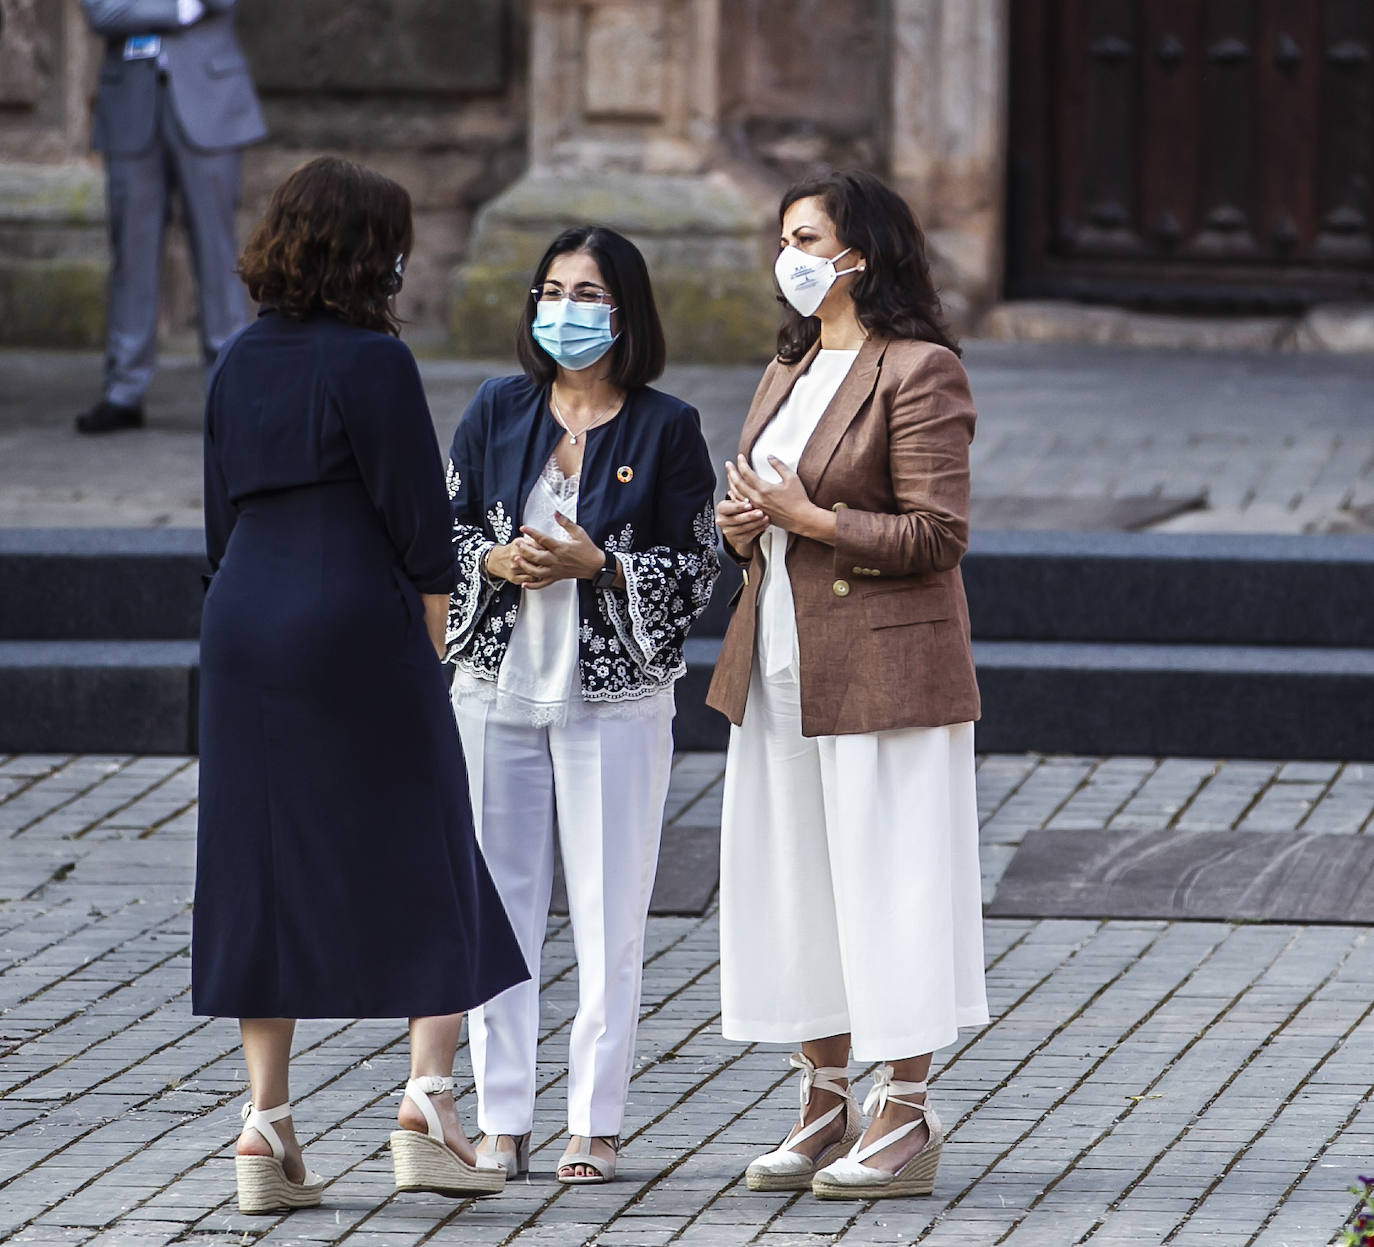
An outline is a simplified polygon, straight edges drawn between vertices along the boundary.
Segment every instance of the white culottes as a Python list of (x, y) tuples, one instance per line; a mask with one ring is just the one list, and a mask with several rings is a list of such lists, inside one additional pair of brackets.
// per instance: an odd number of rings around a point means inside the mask
[(764, 680), (756, 661), (743, 724), (731, 730), (723, 796), (721, 891), (722, 1030), (726, 1039), (794, 1044), (850, 1032), (855, 1059), (888, 1061), (927, 1054), (956, 1040), (958, 1027), (986, 1024), (973, 724), (804, 738), (801, 731), (799, 679), (795, 665)]
[(578, 1009), (570, 1032), (567, 1099), (569, 1132), (585, 1136), (619, 1134), (632, 1067), (641, 991), (644, 938), (671, 765), (671, 699), (649, 718), (580, 717), (558, 727), (493, 722), (490, 703), (465, 698), (454, 705), (467, 763), (477, 837), (532, 976), (470, 1013), (470, 1042), (479, 1103), (478, 1124), (485, 1133), (519, 1135), (532, 1129), (539, 1030), (540, 959), (550, 905), (556, 833), (561, 850), (578, 968)]

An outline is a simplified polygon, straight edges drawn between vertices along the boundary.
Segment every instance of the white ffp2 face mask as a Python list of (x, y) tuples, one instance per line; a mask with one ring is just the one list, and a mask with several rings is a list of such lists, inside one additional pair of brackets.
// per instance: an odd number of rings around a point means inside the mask
[(838, 277), (861, 271), (863, 267), (857, 266), (841, 271), (835, 270), (835, 263), (853, 249), (847, 248), (831, 259), (811, 255), (791, 244), (780, 250), (773, 269), (779, 288), (790, 305), (803, 317), (813, 316)]

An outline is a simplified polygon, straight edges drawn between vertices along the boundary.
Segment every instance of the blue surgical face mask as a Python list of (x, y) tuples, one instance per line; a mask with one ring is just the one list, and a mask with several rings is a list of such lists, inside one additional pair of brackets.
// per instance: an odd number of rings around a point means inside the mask
[(559, 365), (571, 371), (586, 369), (603, 357), (618, 337), (610, 329), (610, 315), (616, 309), (601, 303), (581, 303), (565, 298), (557, 301), (545, 300), (538, 301), (531, 332), (538, 345)]

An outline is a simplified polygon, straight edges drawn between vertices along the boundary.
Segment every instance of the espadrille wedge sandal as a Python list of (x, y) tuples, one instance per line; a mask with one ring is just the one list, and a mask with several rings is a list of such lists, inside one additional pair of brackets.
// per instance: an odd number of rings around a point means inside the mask
[[(864, 1113), (879, 1116), (889, 1100), (919, 1111), (921, 1116), (889, 1132), (863, 1149), (857, 1143), (848, 1155), (817, 1172), (812, 1183), (813, 1194), (826, 1199), (869, 1199), (931, 1195), (944, 1139), (943, 1129), (937, 1114), (926, 1104), (900, 1097), (926, 1093), (928, 1084), (894, 1081), (892, 1066), (883, 1064), (875, 1074), (873, 1087), (864, 1102)], [(924, 1119), (930, 1136), (924, 1147), (895, 1174), (864, 1165), (864, 1160), (879, 1153), (916, 1129)]]
[[(802, 1053), (793, 1053), (789, 1059), (790, 1065), (802, 1072), (800, 1091), (801, 1116), (798, 1129), (773, 1151), (756, 1158), (745, 1171), (748, 1189), (755, 1191), (801, 1190), (811, 1186), (816, 1171), (845, 1154), (861, 1134), (858, 1108), (848, 1087), (835, 1080), (847, 1078), (847, 1071), (840, 1067), (817, 1067)], [(842, 1113), (844, 1117), (844, 1129), (841, 1137), (820, 1152), (814, 1160), (796, 1148), (802, 1143), (814, 1137), (833, 1123)], [(809, 1124), (805, 1124), (805, 1114), (814, 1088), (843, 1097), (842, 1102)]]
[(246, 1128), (255, 1130), (269, 1145), (272, 1156), (253, 1156), (237, 1155), (235, 1159), (238, 1202), (241, 1213), (255, 1215), (318, 1206), (327, 1181), (317, 1174), (307, 1171), (302, 1182), (296, 1183), (287, 1178), (284, 1167), (285, 1149), (273, 1123), (292, 1116), (290, 1103), (259, 1111), (249, 1102), (242, 1107), (241, 1116)]
[(486, 1156), (478, 1155), (476, 1165), (467, 1164), (446, 1143), (439, 1116), (430, 1099), (430, 1095), (451, 1092), (454, 1080), (450, 1077), (424, 1076), (408, 1080), (404, 1093), (421, 1111), (427, 1124), (427, 1133), (401, 1128), (390, 1133), (396, 1191), (426, 1191), (452, 1196), (497, 1194), (505, 1187), (506, 1171), (498, 1162)]

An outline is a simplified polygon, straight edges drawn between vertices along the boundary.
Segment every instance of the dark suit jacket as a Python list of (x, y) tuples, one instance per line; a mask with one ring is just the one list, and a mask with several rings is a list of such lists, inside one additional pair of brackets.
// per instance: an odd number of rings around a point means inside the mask
[(154, 34), (161, 36), (171, 103), (183, 133), (192, 146), (204, 150), (235, 149), (262, 139), (267, 131), (245, 60), (234, 33), (234, 0), (204, 0), (206, 15), (188, 27), (178, 26), (176, 0), (81, 0), (90, 28), (107, 39), (106, 53), (101, 64), (93, 142), (96, 149), (115, 155), (138, 155), (154, 141), (159, 66), (154, 59), (123, 60), (124, 41), (131, 35)]
[[(960, 723), (978, 718), (980, 706), (971, 653), (968, 613), (959, 566), (968, 538), (968, 451), (976, 419), (966, 375), (954, 353), (922, 340), (867, 340), (812, 435), (797, 468), (812, 501), (837, 512), (837, 546), (793, 536), (785, 560), (794, 596), (800, 655), (802, 734), (812, 736)], [(754, 658), (756, 594), (764, 566), (756, 546), (711, 684), (707, 702), (739, 725), (743, 718)], [(741, 434), (740, 451), (747, 455), (813, 357), (816, 348), (796, 364), (770, 363), (756, 393)]]

